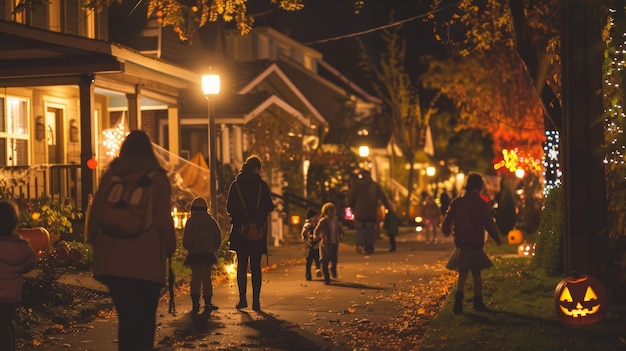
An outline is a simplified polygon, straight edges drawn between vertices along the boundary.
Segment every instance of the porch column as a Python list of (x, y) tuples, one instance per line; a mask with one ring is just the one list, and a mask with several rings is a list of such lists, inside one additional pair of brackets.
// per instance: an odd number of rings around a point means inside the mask
[(231, 159), (230, 150), (230, 131), (227, 125), (223, 124), (221, 126), (221, 141), (222, 145), (221, 150), (221, 158), (220, 160), (223, 165), (226, 164), (230, 164), (232, 163)]
[(233, 144), (234, 148), (234, 153), (232, 161), (235, 163), (235, 168), (239, 168), (243, 162), (243, 139), (242, 130), (240, 126), (233, 126), (233, 136), (234, 140)]
[(92, 121), (94, 102), (94, 77), (91, 75), (82, 76), (81, 82), (79, 83), (80, 115), (80, 150), (81, 188), (81, 202), (80, 207), (77, 203), (77, 208), (86, 211), (89, 197), (94, 193), (94, 177), (93, 170), (87, 167), (87, 161), (94, 156), (93, 148), (92, 129)]
[(130, 130), (136, 130), (141, 129), (141, 117), (140, 94), (140, 90), (139, 86), (135, 86), (135, 94), (126, 94), (128, 109), (128, 121)]
[(172, 107), (168, 107), (168, 139), (169, 151), (176, 156), (180, 156), (180, 145), (179, 138), (180, 126), (179, 121), (178, 106), (174, 106)]

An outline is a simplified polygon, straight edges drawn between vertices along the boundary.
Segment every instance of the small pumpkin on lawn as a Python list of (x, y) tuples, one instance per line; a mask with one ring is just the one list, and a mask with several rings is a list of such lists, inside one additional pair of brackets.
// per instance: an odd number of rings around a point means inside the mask
[(523, 241), (523, 234), (521, 230), (515, 228), (510, 231), (509, 231), (507, 235), (509, 245), (514, 245), (521, 244)]
[(554, 300), (556, 313), (560, 321), (566, 324), (575, 325), (586, 325), (598, 322), (603, 319), (607, 302), (607, 298), (605, 290), (602, 284), (595, 277), (588, 275), (580, 275), (574, 272), (571, 276), (567, 277), (560, 281), (555, 290)]

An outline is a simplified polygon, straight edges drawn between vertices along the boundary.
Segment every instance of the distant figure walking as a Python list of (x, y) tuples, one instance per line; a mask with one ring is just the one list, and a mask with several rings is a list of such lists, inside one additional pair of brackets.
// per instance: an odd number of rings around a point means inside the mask
[(365, 254), (370, 254), (374, 252), (375, 232), (375, 228), (377, 220), (378, 200), (380, 200), (387, 209), (391, 207), (386, 197), (379, 184), (372, 180), (370, 171), (362, 169), (356, 181), (350, 190), (346, 199), (347, 206), (349, 206), (354, 214), (355, 222), (357, 247), (363, 246)]
[(208, 313), (219, 308), (212, 303), (213, 289), (212, 282), (212, 267), (218, 262), (215, 253), (219, 248), (221, 244), (221, 231), (219, 226), (214, 217), (209, 214), (207, 210), (208, 207), (205, 199), (201, 197), (196, 197), (191, 204), (191, 215), (186, 222), (183, 237), (183, 246), (188, 252), (183, 265), (190, 267), (191, 271), (190, 289), (192, 304), (192, 314), (198, 314), (200, 309), (200, 296), (202, 296), (204, 301), (204, 312)]
[[(269, 213), (275, 210), (268, 185), (261, 177), (261, 160), (256, 156), (250, 156), (243, 164), (239, 173), (229, 187), (227, 199), (227, 210), (231, 217), (232, 228), (229, 240), (231, 250), (237, 252), (237, 279), (239, 294), (239, 301), (236, 306), (237, 309), (242, 309), (248, 306), (246, 295), (248, 266), (250, 267), (252, 284), (253, 310), (260, 311), (260, 295), (262, 279), (261, 266), (261, 256), (268, 253), (267, 244), (267, 220)], [(263, 230), (262, 237), (255, 240), (246, 237), (243, 230), (249, 224)]]
[(439, 198), (441, 213), (443, 216), (447, 212), (451, 199), (447, 191), (444, 189), (441, 194)]
[(328, 286), (331, 282), (330, 278), (337, 279), (337, 274), (338, 252), (339, 243), (344, 240), (345, 234), (340, 225), (337, 215), (336, 207), (332, 203), (328, 202), (322, 206), (321, 215), (317, 225), (314, 231), (314, 235), (320, 242), (319, 247), (320, 257), (325, 283)]
[(306, 218), (301, 233), (301, 237), (305, 244), (305, 256), (306, 260), (305, 271), (305, 279), (308, 281), (312, 280), (312, 276), (311, 271), (313, 263), (315, 263), (316, 271), (316, 275), (319, 279), (322, 275), (320, 268), (319, 247), (319, 239), (314, 237), (314, 230), (318, 222), (319, 214), (311, 208), (309, 208), (306, 214)]
[[(176, 250), (176, 239), (173, 219), (171, 215), (171, 187), (164, 169), (160, 166), (153, 150), (149, 136), (143, 131), (135, 130), (128, 135), (121, 146), (119, 156), (112, 161), (104, 174), (90, 210), (90, 219), (88, 223), (88, 241), (93, 246), (93, 273), (95, 278), (107, 286), (118, 314), (118, 346), (120, 351), (152, 350), (154, 346), (157, 307), (162, 289), (166, 283), (166, 263)], [(150, 193), (150, 212), (151, 223), (145, 230), (139, 231), (135, 237), (122, 237), (109, 229), (101, 228), (99, 216), (107, 206), (108, 193), (114, 178), (136, 178)], [(148, 173), (154, 173), (153, 177), (147, 177)]]
[(423, 204), (423, 216), (425, 228), (426, 239), (426, 243), (430, 243), (432, 238), (432, 242), (436, 244), (437, 242), (437, 233), (441, 216), (440, 208), (436, 203), (432, 195), (427, 194)]
[(22, 275), (29, 272), (34, 268), (36, 261), (35, 255), (27, 241), (15, 235), (18, 223), (18, 210), (16, 206), (13, 202), (5, 201), (0, 201), (0, 350), (12, 351), (16, 350), (16, 345), (14, 323), (14, 319), (16, 311), (21, 301), (23, 279)]
[(455, 295), (455, 301), (453, 309), (454, 314), (463, 314), (463, 303), (465, 282), (470, 272), (472, 273), (474, 294), (474, 310), (481, 312), (486, 312), (490, 311), (483, 303), (481, 270), (494, 266), (484, 251), (485, 240), (484, 235), (485, 228), (497, 245), (501, 245), (500, 234), (495, 224), (490, 208), (481, 198), (480, 193), (484, 186), (484, 181), (480, 174), (471, 172), (466, 179), (465, 192), (462, 196), (453, 199), (442, 223), (442, 230), (445, 236), (453, 235), (455, 247), (445, 268), (458, 271), (457, 289)]
[(396, 237), (399, 232), (399, 228), (402, 222), (398, 215), (394, 212), (392, 208), (388, 208), (388, 211), (384, 218), (383, 229), (386, 231), (389, 238), (390, 246), (389, 252), (393, 252), (396, 251)]

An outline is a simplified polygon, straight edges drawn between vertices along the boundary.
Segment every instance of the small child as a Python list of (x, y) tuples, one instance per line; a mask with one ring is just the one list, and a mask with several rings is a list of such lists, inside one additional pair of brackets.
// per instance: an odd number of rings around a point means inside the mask
[(458, 271), (457, 287), (453, 309), (453, 313), (457, 315), (463, 313), (463, 306), (465, 282), (470, 272), (472, 273), (474, 296), (474, 309), (479, 312), (490, 312), (483, 302), (481, 270), (492, 267), (494, 265), (484, 251), (485, 240), (484, 231), (488, 232), (497, 245), (501, 245), (500, 234), (493, 218), (490, 207), (481, 199), (480, 194), (484, 186), (484, 181), (482, 175), (471, 171), (466, 178), (465, 191), (463, 195), (452, 200), (444, 218), (441, 227), (444, 236), (453, 235), (455, 247), (446, 265), (446, 269)]
[(0, 201), (0, 320), (0, 350), (4, 350), (11, 351), (16, 350), (15, 339), (15, 333), (13, 321), (16, 310), (21, 301), (21, 297), (23, 280), (22, 275), (30, 271), (34, 268), (36, 261), (35, 255), (27, 241), (15, 236), (15, 232), (18, 224), (18, 210), (14, 203), (6, 201)]
[(314, 230), (317, 224), (319, 217), (318, 213), (313, 208), (308, 208), (305, 221), (302, 230), (301, 235), (302, 239), (305, 243), (305, 255), (306, 259), (305, 274), (306, 281), (312, 280), (311, 270), (313, 262), (315, 263), (316, 271), (316, 277), (321, 277), (322, 273), (320, 269), (319, 248), (319, 239), (314, 238)]
[(219, 309), (211, 302), (213, 293), (212, 278), (212, 266), (218, 262), (215, 253), (221, 245), (221, 231), (217, 221), (207, 212), (207, 203), (202, 197), (197, 197), (192, 201), (191, 208), (191, 214), (186, 223), (183, 236), (183, 247), (188, 250), (188, 254), (184, 261), (184, 265), (191, 267), (191, 278), (190, 285), (192, 304), (192, 314), (198, 314), (200, 307), (200, 296), (201, 290), (203, 294), (205, 313)]
[(392, 208), (389, 208), (387, 213), (384, 219), (383, 228), (387, 233), (389, 237), (390, 247), (389, 252), (396, 252), (396, 241), (395, 237), (399, 232), (399, 228), (401, 224), (401, 220), (393, 210)]
[(339, 243), (344, 240), (345, 234), (341, 226), (337, 217), (336, 207), (332, 203), (328, 202), (322, 205), (321, 216), (314, 231), (314, 237), (320, 240), (319, 249), (323, 275), (326, 285), (330, 285), (331, 281), (330, 278), (337, 278), (338, 249)]

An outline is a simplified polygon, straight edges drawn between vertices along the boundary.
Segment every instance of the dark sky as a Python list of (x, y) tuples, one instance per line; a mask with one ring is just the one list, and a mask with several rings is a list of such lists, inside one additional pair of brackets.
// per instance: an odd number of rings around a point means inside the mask
[[(248, 0), (249, 14), (265, 14), (255, 16), (255, 25), (271, 25), (303, 43), (313, 42), (373, 29), (390, 23), (390, 12), (394, 10), (394, 19), (398, 21), (427, 13), (430, 1), (410, 0), (366, 0), (359, 14), (355, 13), (354, 0), (305, 0), (305, 8), (299, 11), (289, 12), (279, 9), (267, 0)], [(362, 71), (357, 67), (358, 53), (357, 39), (352, 37), (337, 40), (327, 41), (309, 45), (311, 47), (323, 53), (324, 59), (351, 79), (364, 87), (368, 85)], [(408, 59), (407, 64), (416, 74), (420, 70), (417, 58), (421, 55), (428, 53), (438, 46), (435, 40), (431, 25), (419, 18), (403, 24), (403, 28), (407, 34)], [(381, 30), (358, 36), (366, 43), (370, 55), (376, 55), (381, 51), (380, 42)], [(271, 13), (263, 12), (272, 9)]]

